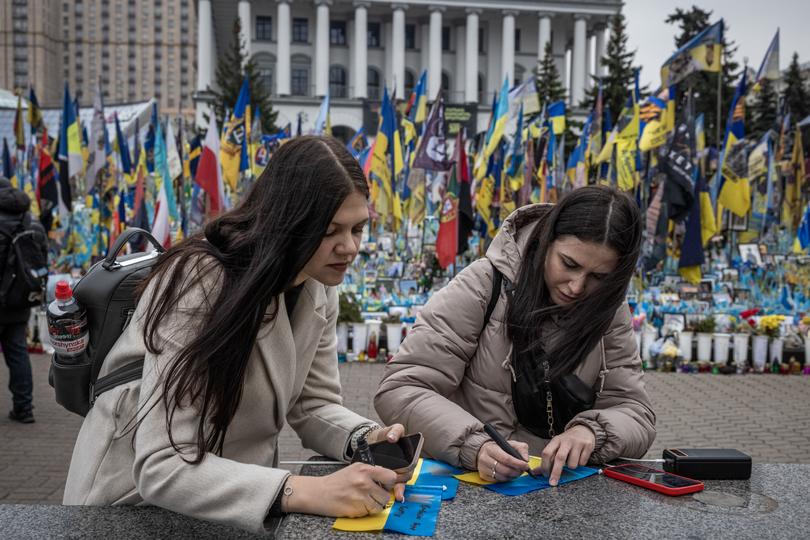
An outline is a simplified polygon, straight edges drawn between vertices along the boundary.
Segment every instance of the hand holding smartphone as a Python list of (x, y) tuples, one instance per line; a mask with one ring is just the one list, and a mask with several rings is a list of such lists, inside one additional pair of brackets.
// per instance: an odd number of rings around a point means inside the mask
[(368, 445), (368, 452), (356, 452), (351, 462), (364, 462), (392, 470), (398, 474), (404, 474), (414, 469), (421, 453), (424, 438), (420, 432), (402, 437), (396, 442), (382, 441)]
[(659, 492), (669, 496), (678, 496), (703, 490), (705, 486), (702, 482), (644, 466), (633, 464), (606, 467), (603, 471), (606, 476)]

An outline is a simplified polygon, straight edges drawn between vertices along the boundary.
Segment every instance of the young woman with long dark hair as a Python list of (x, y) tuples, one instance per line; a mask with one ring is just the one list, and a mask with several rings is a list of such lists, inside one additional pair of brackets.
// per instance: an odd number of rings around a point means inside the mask
[(396, 441), (404, 432), (401, 424), (384, 428), (342, 407), (336, 349), (337, 288), (358, 251), (362, 231), (368, 219), (368, 187), (361, 168), (340, 143), (333, 138), (301, 137), (282, 145), (239, 206), (208, 223), (202, 232), (180, 243), (161, 256), (145, 284), (132, 321), (105, 360), (102, 375), (144, 357), (143, 378), (101, 394), (84, 421), (73, 454), (64, 497), (65, 504), (109, 505), (152, 504), (191, 516), (260, 531), (267, 517), (294, 511), (332, 516), (358, 516), (380, 511), (389, 500), (389, 490), (403, 480), (390, 470), (357, 463), (325, 477), (296, 476), (278, 467), (278, 435), (287, 420), (305, 446), (332, 458), (348, 460), (362, 436), (370, 443), (386, 439)]
[[(655, 438), (655, 418), (644, 386), (642, 370), (625, 295), (639, 255), (641, 240), (641, 215), (634, 201), (611, 187), (591, 186), (572, 190), (555, 205), (531, 205), (519, 209), (508, 218), (487, 251), (487, 257), (473, 263), (430, 299), (393, 361), (389, 363), (375, 399), (376, 408), (383, 421), (402, 422), (407, 429), (425, 434), (424, 450), (431, 456), (478, 472), (487, 481), (505, 481), (526, 472), (529, 453), (543, 457), (542, 471), (555, 486), (566, 463), (570, 467), (608, 461), (620, 456), (642, 457)], [(483, 424), (488, 422), (516, 448), (525, 460), (516, 459), (499, 448), (484, 431)]]

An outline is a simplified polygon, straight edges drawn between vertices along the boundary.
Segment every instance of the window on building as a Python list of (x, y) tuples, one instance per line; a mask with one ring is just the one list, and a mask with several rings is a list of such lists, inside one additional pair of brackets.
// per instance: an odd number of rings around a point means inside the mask
[(308, 18), (293, 18), (292, 41), (298, 43), (309, 43), (308, 34)]
[(367, 26), (367, 46), (370, 48), (377, 48), (381, 47), (381, 26), (379, 22), (369, 22)]
[(404, 77), (404, 88), (405, 96), (402, 96), (407, 99), (411, 94), (416, 84), (415, 80), (415, 75), (411, 70), (406, 70)]
[(519, 52), (521, 49), (521, 31), (518, 27), (515, 30), (515, 43), (514, 47), (516, 52)]
[(451, 30), (449, 26), (443, 26), (441, 34), (442, 50), (445, 51), (451, 51)]
[(347, 38), (346, 21), (332, 20), (334, 21), (330, 21), (330, 45), (347, 45)]
[(485, 31), (483, 27), (479, 27), (478, 32), (478, 52), (481, 54), (486, 54), (485, 35)]
[(485, 85), (485, 78), (483, 74), (479, 72), (478, 77), (478, 102), (484, 105), (486, 92)]
[(413, 24), (405, 24), (405, 48), (409, 50), (416, 49), (416, 26)]
[(270, 41), (272, 38), (272, 17), (268, 16), (257, 16), (255, 26), (255, 39), (261, 41)]
[(376, 68), (368, 67), (367, 74), (367, 95), (369, 100), (379, 100), (381, 95), (381, 79), (380, 72)]
[(257, 66), (259, 75), (259, 79), (268, 93), (273, 93), (274, 89), (273, 84), (273, 79), (275, 63), (275, 59), (270, 53), (259, 53), (254, 56), (254, 60)]
[(523, 82), (525, 75), (525, 71), (526, 71), (524, 67), (519, 65), (515, 65), (514, 70), (514, 86), (518, 86), (517, 85)]
[(331, 97), (343, 98), (347, 97), (346, 71), (341, 65), (334, 65), (330, 67), (329, 76), (329, 91)]
[(449, 95), (450, 89), (450, 76), (448, 72), (442, 70), (441, 83), (441, 87), (446, 98)]
[(291, 94), (301, 96), (308, 96), (310, 93), (310, 67), (311, 63), (310, 58), (302, 55), (294, 55), (291, 60)]

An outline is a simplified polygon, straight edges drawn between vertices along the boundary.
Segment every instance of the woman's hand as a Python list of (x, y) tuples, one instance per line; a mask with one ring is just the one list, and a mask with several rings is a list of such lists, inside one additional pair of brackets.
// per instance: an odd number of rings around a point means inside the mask
[(390, 492), (397, 480), (397, 475), (391, 470), (362, 463), (354, 463), (338, 471), (324, 477), (290, 476), (286, 485), (292, 488), (292, 495), (282, 497), (282, 511), (312, 514), (335, 517), (360, 517), (380, 512), (390, 501)]
[[(378, 442), (385, 441), (392, 443), (396, 442), (405, 435), (405, 427), (401, 424), (393, 424), (389, 426), (376, 429), (368, 433), (366, 440), (370, 445)], [(397, 482), (394, 488), (394, 494), (397, 501), (404, 502), (404, 494), (405, 484), (411, 477), (413, 473), (413, 467), (397, 476)]]
[(518, 460), (505, 452), (493, 441), (487, 441), (480, 447), (477, 458), (477, 467), (479, 475), (484, 480), (496, 482), (508, 481), (518, 477), (528, 470), (529, 451), (526, 443), (510, 440), (508, 443), (518, 451), (525, 461)]
[(562, 473), (562, 469), (565, 465), (573, 469), (587, 464), (595, 446), (595, 435), (592, 430), (583, 425), (575, 425), (561, 434), (552, 438), (541, 454), (542, 462), (539, 468), (541, 473), (549, 478), (549, 485), (556, 486)]

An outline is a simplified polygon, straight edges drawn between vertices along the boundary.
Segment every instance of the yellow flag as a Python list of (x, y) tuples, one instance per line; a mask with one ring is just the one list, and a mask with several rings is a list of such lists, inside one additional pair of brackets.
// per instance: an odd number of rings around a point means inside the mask
[(618, 188), (623, 191), (631, 191), (635, 186), (635, 164), (636, 140), (631, 138), (619, 138), (616, 144), (616, 155), (617, 177)]

